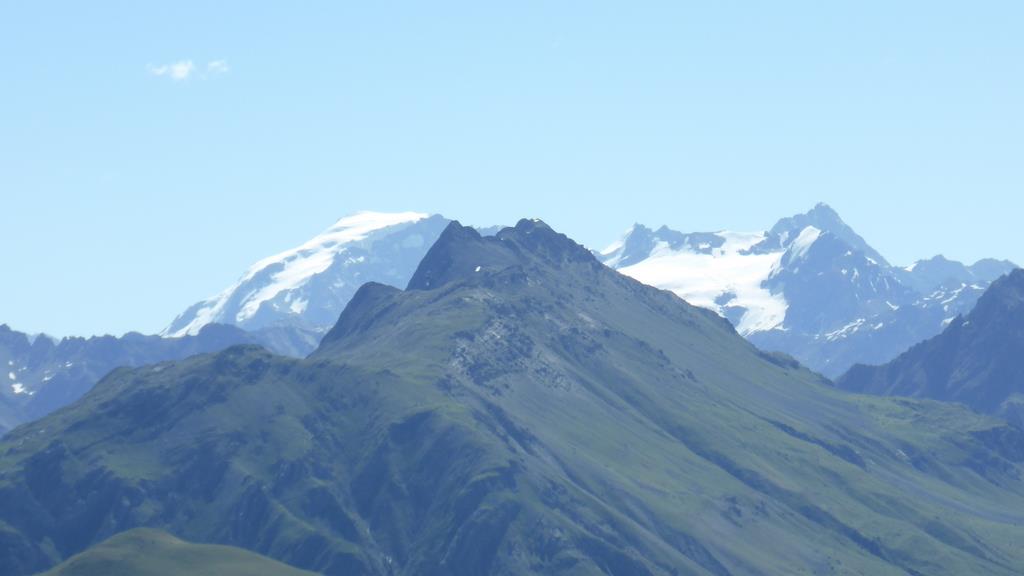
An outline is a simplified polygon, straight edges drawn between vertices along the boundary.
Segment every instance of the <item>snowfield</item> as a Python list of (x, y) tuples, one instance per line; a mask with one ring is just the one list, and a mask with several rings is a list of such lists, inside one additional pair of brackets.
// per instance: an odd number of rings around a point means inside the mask
[[(772, 293), (763, 286), (778, 267), (786, 251), (781, 250), (760, 254), (748, 251), (766, 238), (765, 233), (742, 233), (723, 231), (715, 234), (725, 240), (722, 246), (707, 253), (696, 252), (688, 248), (673, 249), (665, 242), (658, 242), (648, 258), (636, 264), (619, 269), (620, 272), (647, 284), (672, 291), (691, 304), (707, 308), (724, 315), (727, 308), (745, 308), (736, 329), (743, 335), (782, 328), (788, 305), (782, 293)], [(621, 241), (610, 247), (603, 255), (614, 258), (612, 252), (624, 246)], [(808, 246), (818, 237), (802, 234), (800, 238)], [(704, 245), (697, 248), (708, 248)]]

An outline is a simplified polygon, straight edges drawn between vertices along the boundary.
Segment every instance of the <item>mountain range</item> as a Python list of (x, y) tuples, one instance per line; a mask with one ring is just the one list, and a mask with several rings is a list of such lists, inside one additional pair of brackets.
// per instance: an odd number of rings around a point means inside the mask
[[(730, 320), (745, 337), (764, 349), (784, 352), (829, 377), (837, 377), (855, 363), (874, 364), (888, 361), (914, 344), (937, 334), (957, 315), (967, 313), (992, 281), (1016, 267), (1012, 262), (985, 258), (970, 266), (938, 256), (902, 267), (892, 265), (826, 205), (821, 203), (806, 213), (783, 218), (765, 232), (679, 233), (664, 226), (655, 230), (636, 224), (620, 240), (597, 255), (602, 262), (648, 284), (671, 290), (693, 304), (714, 310)], [(162, 333), (171, 337), (194, 333), (207, 323), (218, 322), (248, 329), (275, 326), (293, 327), (320, 334), (329, 329), (357, 288), (368, 280), (403, 287), (411, 277), (417, 264), (450, 220), (442, 216), (415, 212), (395, 213), (362, 212), (344, 218), (303, 245), (257, 262), (234, 284), (215, 297), (195, 304), (173, 321)], [(493, 235), (500, 227), (478, 230)]]
[(314, 353), (304, 359), (285, 358), (251, 345), (109, 374), (79, 401), (0, 439), (0, 574), (29, 574), (49, 568), (126, 530), (148, 526), (190, 541), (243, 548), (305, 570), (342, 575), (610, 574), (615, 575), (780, 575), (784, 574), (1019, 575), (1024, 564), (1024, 431), (954, 404), (847, 394), (784, 355), (759, 351), (719, 315), (603, 266), (591, 252), (538, 221), (525, 220), (490, 237), (450, 222), (414, 271), (405, 290), (372, 282), (359, 287)]
[[(599, 257), (603, 262), (649, 284), (673, 291), (690, 302), (713, 310), (730, 320), (745, 337), (764, 349), (784, 352), (831, 378), (855, 364), (878, 364), (891, 359), (912, 345), (938, 333), (957, 315), (967, 313), (992, 280), (1014, 268), (1013, 263), (988, 259), (969, 266), (938, 256), (904, 268), (891, 265), (823, 203), (807, 213), (781, 219), (766, 233), (679, 233), (664, 227), (654, 231), (638, 224)], [(222, 349), (231, 344), (258, 343), (275, 352), (302, 358), (313, 350), (361, 284), (372, 281), (403, 287), (450, 219), (416, 212), (392, 213), (360, 212), (340, 219), (327, 230), (299, 246), (255, 263), (219, 295), (190, 306), (161, 333), (169, 342), (132, 333), (123, 337), (69, 338), (58, 344), (45, 337), (33, 345), (28, 335), (0, 331), (0, 362), (8, 363), (8, 386), (0, 388), (0, 433), (21, 422), (37, 418), (80, 397), (102, 376), (117, 366), (137, 366)], [(243, 329), (245, 333), (221, 328), (193, 342), (205, 327), (219, 324)], [(494, 235), (501, 227), (477, 228), (484, 235)]]
[(271, 328), (250, 332), (231, 326), (209, 324), (194, 335), (172, 338), (130, 333), (123, 336), (69, 337), (56, 340), (44, 335), (32, 336), (13, 330), (6, 325), (0, 325), (0, 371), (5, 385), (0, 386), (0, 435), (19, 424), (43, 416), (80, 398), (103, 376), (118, 367), (150, 364), (166, 360), (181, 359), (200, 353), (217, 351), (239, 344), (257, 344), (284, 355), (303, 356), (316, 345), (320, 337), (287, 327)]
[(714, 310), (730, 320), (744, 336), (763, 349), (785, 352), (809, 367), (830, 377), (839, 376), (855, 363), (876, 364), (888, 361), (914, 344), (939, 333), (955, 316), (969, 312), (990, 282), (1016, 268), (1012, 262), (986, 259), (969, 266), (939, 256), (904, 267), (893, 266), (826, 205), (821, 203), (807, 213), (782, 219), (766, 232), (681, 233), (665, 227), (654, 230), (638, 224), (598, 256), (604, 263), (645, 283), (672, 291), (689, 302)]
[(941, 334), (914, 346), (889, 363), (879, 366), (857, 365), (836, 381), (839, 386), (855, 392), (896, 396), (917, 397), (962, 403), (978, 411), (999, 415), (1024, 429), (1024, 270), (1018, 269), (994, 282), (969, 314), (955, 318)]
[[(178, 316), (158, 337), (133, 333), (122, 336), (72, 337), (57, 340), (44, 336), (37, 338), (0, 325), (0, 362), (7, 367), (7, 386), (0, 387), (0, 435), (16, 425), (42, 416), (79, 398), (104, 375), (119, 366), (137, 366), (222, 350), (234, 344), (259, 344), (278, 354), (303, 358), (315, 349), (322, 335), (331, 327), (355, 290), (367, 280), (405, 286), (420, 260), (450, 220), (443, 217), (412, 212), (398, 213), (361, 212), (339, 219), (332, 227), (299, 246), (253, 264), (238, 281), (215, 297), (197, 303)], [(479, 228), (483, 234), (495, 234), (501, 227)]]

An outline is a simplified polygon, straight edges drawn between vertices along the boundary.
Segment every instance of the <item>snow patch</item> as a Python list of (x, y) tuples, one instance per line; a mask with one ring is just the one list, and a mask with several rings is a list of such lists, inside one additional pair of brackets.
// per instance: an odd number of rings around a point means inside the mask
[(308, 305), (308, 299), (299, 298), (292, 302), (289, 307), (290, 311), (296, 314), (302, 314), (306, 309)]
[(820, 236), (822, 231), (813, 226), (806, 226), (800, 233), (790, 246), (790, 260), (800, 259), (804, 257), (809, 249)]
[[(939, 303), (946, 305), (954, 301), (959, 297), (966, 286), (962, 284), (960, 288), (953, 290), (951, 296)], [(948, 306), (944, 306), (944, 308), (948, 309)]]
[(865, 323), (866, 319), (862, 318), (859, 318), (840, 328), (839, 329), (825, 334), (826, 339), (829, 341), (834, 341), (845, 338), (852, 334), (857, 332)]

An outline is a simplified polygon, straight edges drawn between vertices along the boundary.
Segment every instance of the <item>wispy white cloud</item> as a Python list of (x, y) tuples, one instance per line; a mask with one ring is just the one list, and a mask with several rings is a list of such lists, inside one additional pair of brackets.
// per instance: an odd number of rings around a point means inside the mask
[(173, 63), (156, 66), (152, 65), (148, 66), (150, 73), (156, 76), (167, 76), (176, 81), (182, 81), (188, 79), (195, 70), (195, 66), (192, 60), (182, 60)]
[[(204, 69), (207, 75), (217, 75), (227, 73), (230, 69), (226, 60), (213, 60), (208, 62), (204, 67), (198, 66), (191, 60), (181, 60), (173, 63), (158, 65), (148, 65), (147, 68), (152, 75), (156, 76), (167, 77), (175, 81), (184, 81), (194, 76)], [(200, 74), (201, 78), (206, 75)]]
[(206, 68), (208, 73), (215, 74), (220, 74), (227, 73), (230, 69), (226, 60), (214, 60), (209, 62), (208, 61)]

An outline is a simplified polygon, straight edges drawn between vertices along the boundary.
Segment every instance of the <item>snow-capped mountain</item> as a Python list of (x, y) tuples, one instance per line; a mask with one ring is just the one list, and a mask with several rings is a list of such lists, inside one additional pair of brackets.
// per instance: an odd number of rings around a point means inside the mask
[(1010, 262), (986, 259), (970, 267), (937, 257), (901, 269), (891, 265), (829, 207), (821, 203), (806, 213), (782, 219), (766, 232), (679, 233), (664, 226), (656, 231), (637, 224), (599, 256), (605, 263), (638, 280), (673, 292), (691, 303), (712, 309), (730, 320), (743, 335), (762, 348), (786, 352), (807, 365), (830, 376), (838, 375), (855, 363), (879, 363), (891, 359), (911, 345), (936, 334), (957, 315), (969, 311), (985, 288), (998, 277), (1016, 267)]
[(237, 282), (214, 297), (196, 304), (177, 317), (162, 333), (165, 337), (197, 333), (205, 325), (216, 322), (251, 329), (285, 325), (320, 331), (332, 326), (356, 290), (365, 282), (372, 281), (404, 287), (419, 262), (449, 221), (442, 216), (411, 212), (394, 213), (361, 212), (340, 219), (324, 232), (298, 247), (259, 261), (248, 269)]

